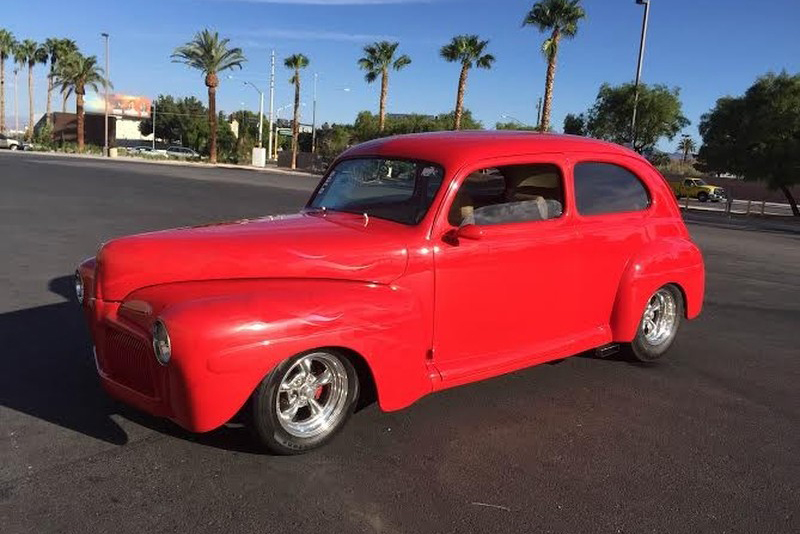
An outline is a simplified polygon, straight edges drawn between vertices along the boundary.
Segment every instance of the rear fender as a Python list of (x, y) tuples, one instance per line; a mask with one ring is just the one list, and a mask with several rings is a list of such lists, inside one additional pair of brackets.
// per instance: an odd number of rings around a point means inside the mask
[(194, 430), (210, 430), (228, 421), (241, 407), (261, 380), (280, 362), (298, 353), (321, 347), (345, 347), (363, 356), (373, 375), (381, 408), (387, 410), (405, 407), (432, 390), (424, 359), (427, 347), (423, 311), (414, 293), (396, 286), (360, 282), (324, 280), (270, 280), (266, 281), (229, 281), (170, 284), (133, 292), (126, 301), (149, 302), (154, 317), (159, 316), (167, 325), (173, 348), (173, 356), (169, 366), (170, 402), (178, 422)]
[(643, 311), (648, 300), (657, 289), (667, 284), (676, 284), (680, 289), (684, 298), (686, 318), (691, 319), (699, 315), (702, 307), (704, 288), (704, 266), (702, 256), (697, 246), (688, 239), (677, 237), (661, 239), (651, 242), (638, 252), (629, 262), (622, 276), (612, 314), (611, 325), (613, 339), (618, 342), (630, 342), (635, 337)]

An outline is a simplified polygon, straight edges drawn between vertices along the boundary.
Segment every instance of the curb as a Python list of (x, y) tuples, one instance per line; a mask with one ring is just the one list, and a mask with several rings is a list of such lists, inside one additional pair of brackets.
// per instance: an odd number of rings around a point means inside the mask
[(275, 166), (267, 166), (263, 168), (241, 165), (221, 163), (215, 164), (174, 160), (165, 160), (147, 159), (123, 156), (114, 158), (96, 155), (37, 151), (17, 151), (14, 155), (26, 156), (30, 155), (102, 161), (112, 163), (124, 163), (166, 165), (212, 169), (216, 168), (255, 172), (270, 173), (276, 173), (311, 178), (319, 180), (322, 175), (310, 172), (286, 169)]

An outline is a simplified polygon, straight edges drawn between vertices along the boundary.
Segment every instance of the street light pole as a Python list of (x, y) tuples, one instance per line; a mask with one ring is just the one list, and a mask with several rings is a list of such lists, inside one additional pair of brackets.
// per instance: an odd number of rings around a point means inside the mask
[(275, 51), (272, 49), (271, 56), (271, 71), (269, 87), (269, 103), (270, 109), (269, 126), (268, 147), (269, 159), (272, 159), (273, 149), (273, 135), (274, 113), (274, 99), (275, 77)]
[(645, 6), (642, 27), (638, 60), (635, 83), (634, 90), (634, 102), (631, 123), (631, 148), (635, 149), (636, 133), (636, 122), (639, 94), (639, 89), (646, 38), (650, 6), (650, 0), (636, 0), (636, 4)]
[(152, 133), (153, 137), (152, 142), (152, 149), (155, 153), (156, 135), (156, 99), (152, 103)]
[(109, 55), (109, 34), (104, 32), (100, 34), (105, 40), (105, 66), (104, 89), (104, 125), (105, 123), (104, 132), (104, 154), (107, 158), (109, 155), (109, 142), (108, 138), (109, 122), (109, 105), (108, 101), (109, 97), (108, 88), (108, 82), (110, 78)]
[(264, 93), (253, 83), (248, 81), (244, 81), (243, 83), (252, 87), (260, 94), (259, 115), (258, 140), (258, 147), (262, 149), (263, 143), (262, 141), (263, 137), (262, 133), (263, 131), (263, 117), (264, 97)]
[(18, 135), (19, 129), (19, 113), (18, 90), (18, 75), (19, 69), (14, 67), (14, 96), (15, 118), (15, 135)]
[(312, 149), (311, 151), (314, 155), (316, 144), (316, 120), (317, 98), (317, 89), (318, 73), (315, 72), (314, 75), (313, 97), (312, 120)]

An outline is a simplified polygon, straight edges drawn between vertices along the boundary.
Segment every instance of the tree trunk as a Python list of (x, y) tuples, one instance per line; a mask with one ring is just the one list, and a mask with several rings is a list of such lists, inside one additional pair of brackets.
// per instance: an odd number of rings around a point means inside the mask
[(467, 81), (468, 71), (468, 67), (466, 64), (462, 64), (457, 93), (456, 104), (454, 115), (454, 130), (458, 130), (461, 128), (461, 124), (463, 112), (463, 99)]
[(67, 113), (68, 96), (66, 92), (62, 92), (62, 113)]
[(386, 102), (388, 91), (388, 72), (385, 68), (382, 73), (381, 89), (379, 111), (379, 131), (384, 131), (385, 126), (386, 106)]
[(84, 151), (84, 122), (85, 118), (84, 111), (84, 95), (76, 91), (76, 105), (77, 127), (77, 149), (80, 154)]
[(4, 133), (6, 129), (5, 124), (5, 64), (4, 58), (0, 55), (0, 133)]
[(217, 120), (218, 120), (216, 112), (216, 87), (212, 86), (208, 86), (209, 116), (210, 137), (209, 154), (209, 161), (212, 165), (217, 163)]
[(48, 82), (47, 93), (46, 105), (46, 109), (47, 125), (52, 127), (52, 99), (53, 83), (53, 79), (52, 74), (49, 74), (47, 78)]
[(548, 131), (550, 128), (550, 122), (552, 101), (556, 64), (558, 44), (560, 39), (560, 33), (558, 29), (554, 29), (551, 38), (551, 51), (548, 57), (548, 64), (546, 74), (545, 93), (542, 116), (540, 127), (541, 131)]
[(30, 141), (33, 137), (33, 130), (34, 126), (33, 122), (34, 116), (34, 92), (33, 71), (33, 67), (29, 62), (28, 71), (28, 80), (29, 102), (29, 115), (28, 126), (26, 134), (26, 138)]
[(291, 169), (296, 169), (299, 140), (299, 119), (300, 97), (300, 79), (299, 68), (295, 72), (294, 80), (295, 84), (294, 111), (294, 116), (292, 130), (292, 146)]
[(792, 194), (792, 193), (788, 186), (782, 185), (779, 187), (786, 197), (791, 207), (794, 216), (800, 217), (800, 210), (798, 207), (796, 200)]

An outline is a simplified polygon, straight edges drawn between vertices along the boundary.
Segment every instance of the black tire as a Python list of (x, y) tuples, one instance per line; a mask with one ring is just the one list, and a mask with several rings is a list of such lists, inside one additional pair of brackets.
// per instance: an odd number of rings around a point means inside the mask
[[(329, 349), (322, 349), (305, 352), (288, 359), (277, 366), (259, 385), (253, 393), (250, 403), (250, 422), (256, 438), (269, 452), (281, 455), (291, 455), (302, 454), (322, 446), (330, 441), (346, 424), (353, 412), (357, 403), (360, 389), (358, 375), (350, 360), (342, 353)], [(292, 394), (280, 391), (281, 384), (290, 372), (296, 368), (301, 360), (318, 355), (323, 355), (336, 360), (346, 376), (346, 393), (342, 387), (341, 407), (320, 432), (310, 436), (299, 436), (289, 431), (278, 415), (278, 408), (280, 400), (278, 396)]]
[(708, 193), (702, 191), (698, 193), (697, 198), (700, 202), (707, 202), (709, 198), (709, 197)]
[(655, 292), (648, 301), (648, 305), (662, 292), (669, 296), (674, 304), (674, 319), (668, 334), (664, 335), (663, 339), (653, 339), (653, 336), (649, 336), (645, 325), (649, 308), (644, 309), (634, 340), (629, 344), (629, 353), (637, 360), (643, 362), (652, 362), (662, 357), (670, 348), (678, 332), (684, 313), (684, 305), (682, 293), (676, 286), (670, 284), (664, 286)]

